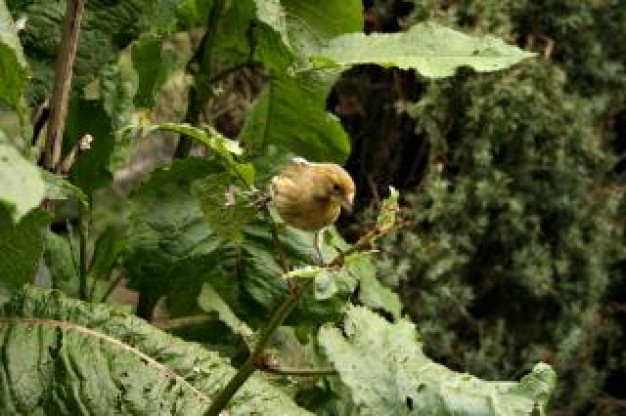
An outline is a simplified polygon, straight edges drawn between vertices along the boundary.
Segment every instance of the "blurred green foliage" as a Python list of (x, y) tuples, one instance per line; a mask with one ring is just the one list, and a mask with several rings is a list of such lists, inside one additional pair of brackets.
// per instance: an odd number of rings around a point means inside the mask
[(429, 18), (473, 32), (497, 34), (534, 49), (545, 56), (502, 73), (481, 75), (462, 70), (454, 79), (423, 83), (418, 100), (402, 106), (415, 123), (415, 135), (429, 144), (428, 165), (418, 188), (405, 196), (407, 225), (383, 244), (384, 259), (378, 263), (379, 277), (399, 290), (406, 308), (423, 334), (428, 352), (453, 368), (461, 368), (490, 379), (510, 379), (539, 359), (553, 363), (559, 379), (553, 411), (565, 414), (616, 414), (624, 411), (616, 397), (623, 400), (625, 327), (618, 310), (625, 298), (613, 291), (624, 287), (625, 242), (624, 235), (624, 184), (612, 173), (616, 160), (612, 148), (626, 139), (606, 126), (625, 105), (626, 80), (624, 44), (616, 44), (626, 26), (626, 9), (611, 1), (557, 1), (548, 3), (528, 1), (408, 2), (378, 1), (379, 18), (397, 19), (398, 3), (413, 3), (414, 8), (403, 23)]

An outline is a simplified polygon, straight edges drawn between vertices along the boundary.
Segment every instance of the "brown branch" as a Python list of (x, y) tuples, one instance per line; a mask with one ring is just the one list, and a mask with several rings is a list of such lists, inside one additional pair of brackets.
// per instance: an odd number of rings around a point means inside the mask
[(51, 172), (56, 172), (61, 158), (63, 136), (71, 87), (73, 72), (73, 66), (75, 59), (82, 17), (83, 16), (85, 0), (68, 0), (63, 26), (61, 45), (56, 65), (55, 77), (52, 96), (50, 102), (50, 119), (48, 127), (44, 155), (44, 167)]

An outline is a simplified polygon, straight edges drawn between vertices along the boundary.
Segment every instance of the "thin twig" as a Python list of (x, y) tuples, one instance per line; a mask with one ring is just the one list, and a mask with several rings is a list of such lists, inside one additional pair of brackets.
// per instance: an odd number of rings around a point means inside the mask
[(259, 370), (271, 374), (302, 377), (327, 376), (334, 376), (338, 375), (338, 371), (332, 368), (318, 368), (320, 369), (312, 368), (307, 369), (301, 368), (296, 368), (282, 367), (271, 365), (267, 365)]
[[(111, 294), (119, 284), (124, 277), (124, 273), (119, 273), (119, 275), (112, 281), (110, 283), (107, 288), (107, 289), (101, 299), (102, 303), (106, 302)], [(93, 297), (93, 288), (92, 289), (92, 299)], [(95, 287), (95, 283), (94, 285), (93, 287)]]
[(61, 159), (62, 144), (73, 73), (73, 66), (75, 59), (81, 23), (84, 10), (85, 0), (68, 0), (63, 25), (63, 30), (61, 44), (56, 66), (55, 77), (52, 95), (50, 102), (50, 114), (44, 156), (44, 168), (55, 173)]
[(76, 143), (68, 155), (64, 158), (62, 162), (57, 169), (58, 173), (64, 175), (68, 173), (81, 155), (91, 148), (91, 143), (93, 142), (93, 138), (90, 134), (86, 134)]

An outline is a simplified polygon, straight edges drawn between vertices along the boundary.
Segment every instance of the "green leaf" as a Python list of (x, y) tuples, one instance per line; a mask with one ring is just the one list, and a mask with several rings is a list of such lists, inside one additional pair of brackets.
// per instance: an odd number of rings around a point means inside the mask
[[(124, 262), (130, 285), (156, 298), (167, 294), (170, 307), (179, 314), (192, 312), (195, 306), (188, 303), (189, 296), (198, 297), (203, 282), (209, 282), (231, 308), (235, 314), (252, 326), (263, 325), (268, 317), (288, 296), (288, 289), (284, 279), (279, 252), (282, 251), (289, 264), (294, 266), (310, 263), (314, 253), (312, 234), (288, 228), (277, 232), (282, 249), (277, 249), (271, 231), (273, 225), (265, 220), (256, 219), (241, 229), (242, 240), (236, 243), (229, 242), (217, 236), (206, 220), (199, 201), (191, 189), (194, 182), (210, 175), (224, 172), (215, 163), (204, 159), (191, 158), (173, 163), (170, 168), (155, 171), (150, 179), (136, 192), (131, 201), (129, 240)], [(339, 294), (322, 302), (315, 300), (313, 293), (307, 293), (291, 318), (310, 322), (318, 322), (335, 317), (344, 310), (346, 303), (356, 284), (353, 278), (344, 283)]]
[(242, 230), (245, 225), (255, 218), (257, 211), (248, 197), (242, 194), (241, 190), (233, 185), (233, 177), (226, 173), (209, 175), (205, 178), (195, 181), (192, 186), (192, 193), (197, 197), (208, 224), (216, 235), (228, 241), (236, 241), (240, 242), (243, 238)]
[(379, 234), (384, 234), (391, 230), (395, 225), (397, 220), (397, 216), (399, 212), (399, 204), (398, 206), (399, 192), (394, 188), (390, 186), (390, 195), (383, 201), (382, 206), (377, 217), (376, 227)]
[(208, 15), (213, 2), (209, 2), (205, 0), (181, 0), (177, 2), (177, 15), (180, 26), (185, 29), (200, 27), (204, 25), (207, 21)]
[(233, 333), (241, 335), (245, 339), (250, 339), (254, 333), (244, 321), (240, 320), (228, 305), (209, 283), (204, 283), (200, 294), (198, 297), (198, 305), (206, 312), (215, 312), (221, 321), (227, 325), (233, 332)]
[(71, 296), (78, 297), (79, 293), (78, 260), (74, 250), (70, 241), (71, 236), (65, 236), (59, 235), (48, 230), (45, 236), (45, 247), (43, 255), (44, 260), (49, 272), (52, 283), (52, 288), (60, 290), (66, 295)]
[(311, 59), (320, 66), (328, 66), (329, 59), (338, 67), (349, 67), (361, 64), (376, 64), (384, 66), (394, 66), (403, 69), (415, 69), (425, 77), (436, 78), (451, 76), (460, 66), (469, 66), (480, 72), (495, 71), (510, 67), (522, 60), (535, 55), (506, 44), (501, 39), (491, 36), (473, 37), (433, 23), (420, 23), (410, 28), (407, 32), (390, 34), (374, 33), (369, 35), (355, 33), (339, 36), (322, 49), (319, 55)]
[(299, 56), (299, 64), (305, 64), (306, 58), (318, 53), (321, 47), (325, 45), (332, 39), (346, 33), (363, 31), (363, 6), (361, 0), (346, 0), (339, 2), (332, 0), (322, 0), (312, 3), (307, 0), (282, 0), (282, 4), (287, 13), (287, 23), (293, 49)]
[(320, 328), (319, 342), (328, 358), (339, 372), (341, 380), (350, 390), (353, 402), (358, 406), (360, 415), (379, 415), (383, 414), (406, 415), (438, 414), (445, 415), (527, 415), (537, 410), (544, 416), (547, 402), (555, 387), (556, 375), (549, 365), (541, 363), (536, 365), (531, 373), (522, 378), (521, 382), (495, 382), (482, 380), (468, 374), (458, 373), (434, 362), (424, 355), (413, 324), (404, 320), (394, 324), (389, 323), (374, 313), (362, 307), (351, 307), (348, 311), (342, 331), (329, 325)]
[(133, 136), (126, 128), (134, 122), (135, 109), (133, 100), (137, 92), (140, 80), (132, 64), (129, 51), (123, 51), (115, 64), (107, 65), (100, 70), (99, 89), (102, 106), (111, 124), (110, 128), (113, 139), (113, 149), (107, 160), (107, 169), (112, 172), (127, 166), (134, 147)]
[(170, 167), (155, 170), (148, 181), (137, 190), (130, 200), (130, 212), (127, 247), (124, 256), (124, 265), (129, 284), (143, 294), (159, 297), (169, 293), (176, 294), (189, 307), (189, 301), (176, 293), (176, 287), (185, 287), (197, 297), (202, 283), (201, 277), (216, 265), (206, 263), (214, 256), (219, 244), (206, 222), (198, 201), (191, 196), (191, 185), (193, 181), (221, 171), (216, 164), (206, 159), (189, 158), (182, 161), (175, 161)]
[[(112, 412), (120, 414), (170, 414), (201, 415), (207, 410), (211, 400), (236, 372), (225, 359), (195, 343), (188, 343), (160, 331), (140, 319), (100, 304), (89, 304), (66, 298), (58, 292), (27, 287), (4, 307), (0, 316), (0, 339), (3, 358), (0, 367), (0, 391), (4, 397), (0, 404), (0, 414), (79, 414), (108, 415)], [(310, 414), (295, 405), (289, 397), (258, 374), (251, 377), (229, 404), (229, 415), (245, 415), (253, 413), (301, 415)]]
[(254, 0), (256, 7), (256, 15), (259, 20), (267, 25), (279, 34), (282, 42), (287, 48), (291, 50), (291, 46), (288, 32), (286, 12), (282, 5), (280, 0)]
[(80, 202), (83, 204), (88, 205), (88, 199), (82, 190), (61, 177), (44, 170), (40, 171), (45, 184), (45, 198), (52, 200), (75, 200)]
[(119, 230), (113, 226), (109, 226), (100, 234), (96, 240), (92, 260), (89, 268), (88, 275), (92, 280), (107, 280), (110, 276), (112, 270), (116, 265), (119, 257), (125, 247), (126, 239), (124, 232)]
[(27, 79), (27, 66), (17, 32), (5, 2), (0, 2), (0, 101), (4, 101), (13, 107), (17, 107), (22, 100), (22, 96)]
[(11, 212), (13, 220), (17, 222), (31, 210), (39, 205), (45, 194), (45, 185), (38, 168), (33, 164), (27, 160), (13, 147), (7, 144), (0, 144), (0, 203), (4, 204)]
[(150, 108), (154, 107), (156, 96), (169, 77), (177, 67), (181, 65), (181, 60), (178, 54), (170, 48), (165, 48), (162, 39), (154, 35), (147, 35), (142, 37), (133, 44), (132, 51), (132, 65), (137, 73), (139, 82), (137, 92), (134, 98), (134, 104), (139, 107), (143, 107)]
[(6, 210), (0, 207), (0, 253), (4, 253), (0, 257), (0, 303), (7, 299), (10, 294), (32, 279), (37, 270), (37, 266), (43, 249), (45, 228), (50, 220), (49, 214), (39, 209), (31, 211), (16, 225)]
[[(145, 30), (154, 30), (158, 20), (172, 14), (167, 9), (175, 10), (176, 4), (168, 0), (157, 1), (149, 0), (115, 0), (113, 1), (90, 1), (86, 2), (74, 70), (74, 76), (72, 88), (73, 94), (82, 95), (83, 88), (97, 78), (102, 68), (117, 61), (119, 53)], [(66, 8), (66, 1), (35, 0), (27, 2), (17, 10), (28, 18), (25, 30), (20, 34), (27, 56), (32, 67), (33, 77), (29, 86), (30, 102), (41, 102), (51, 93), (55, 64), (61, 39), (61, 24)]]
[(70, 150), (74, 143), (85, 135), (90, 134), (93, 138), (91, 148), (80, 156), (72, 168), (69, 175), (70, 181), (88, 195), (97, 189), (107, 185), (112, 181), (112, 174), (109, 168), (111, 156), (115, 146), (115, 138), (112, 121), (105, 109), (103, 101), (71, 100), (66, 127), (64, 145), (66, 153)]
[(372, 309), (384, 311), (389, 314), (395, 319), (399, 319), (401, 315), (402, 304), (397, 294), (387, 287), (382, 285), (376, 276), (376, 269), (372, 259), (371, 253), (360, 253), (346, 258), (346, 264), (352, 276), (359, 280), (359, 300), (366, 306)]
[(254, 186), (254, 179), (255, 173), (253, 164), (239, 163), (234, 159), (233, 155), (242, 155), (242, 150), (239, 143), (224, 136), (208, 125), (205, 129), (198, 128), (185, 123), (178, 124), (172, 123), (165, 123), (153, 127), (153, 128), (166, 131), (170, 131), (185, 135), (199, 141), (217, 154), (228, 172), (233, 176), (239, 179), (246, 187), (251, 188)]
[(238, 155), (242, 155), (242, 150), (238, 143), (224, 136), (209, 126), (206, 130), (201, 128), (195, 127), (189, 124), (183, 123), (178, 124), (174, 123), (165, 123), (154, 126), (155, 129), (183, 134), (196, 140), (205, 145), (210, 149), (216, 152), (222, 157), (226, 157), (231, 154)]
[(342, 163), (346, 160), (350, 150), (350, 140), (336, 117), (325, 110), (327, 96), (336, 74), (320, 72), (302, 74), (292, 77), (279, 78), (272, 80), (255, 104), (246, 121), (241, 133), (240, 138), (250, 156), (260, 155), (269, 151), (270, 146), (274, 146), (281, 152), (288, 152), (302, 156), (315, 161), (329, 161)]

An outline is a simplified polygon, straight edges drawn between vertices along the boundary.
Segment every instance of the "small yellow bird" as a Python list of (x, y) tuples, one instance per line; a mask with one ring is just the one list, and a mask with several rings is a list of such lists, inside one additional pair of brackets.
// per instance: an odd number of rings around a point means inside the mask
[(350, 175), (341, 166), (331, 163), (315, 163), (309, 162), (302, 158), (295, 158), (278, 173), (272, 180), (271, 185), (271, 195), (279, 215), (289, 226), (308, 231), (318, 231), (334, 223), (337, 219), (342, 208), (351, 213), (355, 192), (355, 185)]

